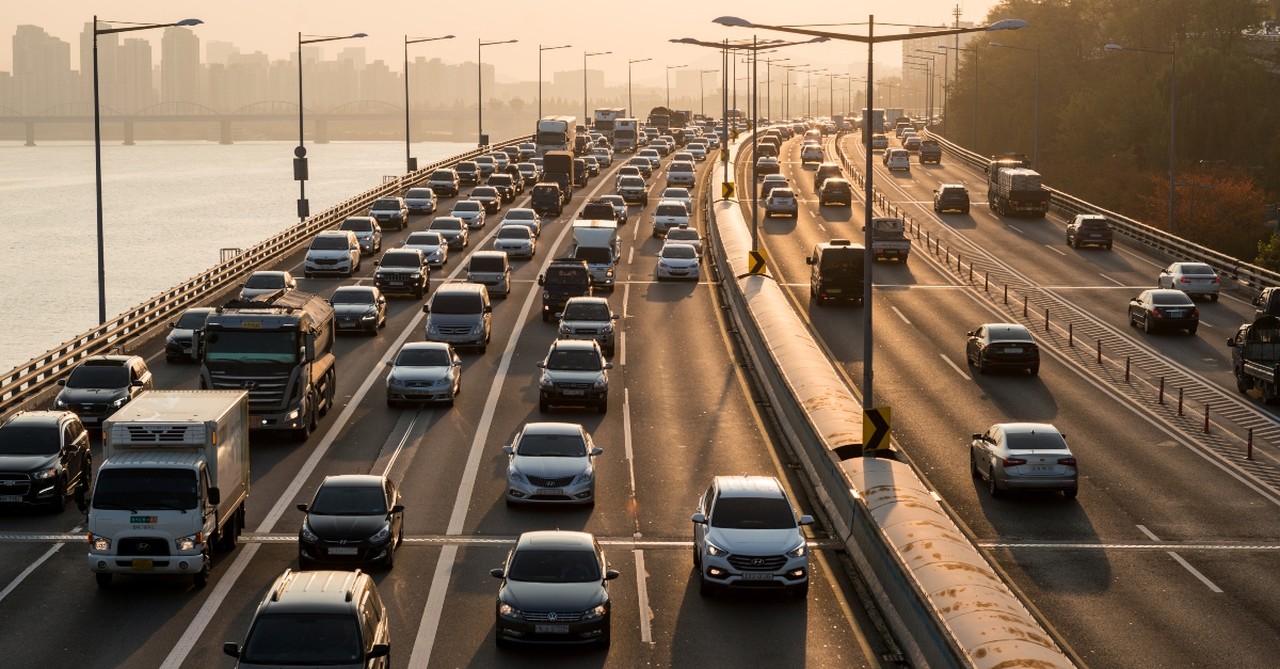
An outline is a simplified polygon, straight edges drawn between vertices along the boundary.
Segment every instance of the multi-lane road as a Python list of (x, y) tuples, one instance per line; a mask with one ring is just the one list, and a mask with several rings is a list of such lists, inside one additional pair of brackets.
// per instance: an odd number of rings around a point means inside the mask
[[(384, 472), (399, 481), (406, 504), (406, 540), (393, 570), (374, 573), (391, 618), (393, 667), (522, 666), (551, 659), (565, 666), (738, 666), (877, 667), (892, 650), (863, 606), (822, 523), (811, 527), (814, 584), (806, 602), (780, 595), (700, 597), (691, 559), (691, 516), (697, 499), (715, 474), (763, 473), (783, 478), (804, 513), (817, 513), (787, 455), (777, 448), (744, 374), (709, 271), (696, 284), (653, 281), (659, 241), (649, 235), (656, 197), (623, 228), (623, 261), (610, 306), (622, 316), (608, 415), (560, 410), (546, 417), (537, 411), (537, 367), (554, 337), (554, 326), (540, 322), (537, 276), (548, 259), (569, 249), (568, 221), (582, 203), (583, 195), (544, 229), (537, 259), (515, 263), (513, 292), (494, 306), (494, 337), (485, 355), (464, 354), (463, 388), (454, 408), (388, 409), (383, 394), (384, 361), (404, 342), (423, 339), (423, 317), (418, 300), (392, 298), (388, 326), (375, 337), (345, 336), (338, 342), (339, 402), (310, 440), (301, 445), (265, 434), (252, 441), (252, 484), (247, 531), (235, 552), (218, 554), (209, 587), (196, 591), (188, 578), (116, 578), (110, 589), (98, 590), (86, 565), (83, 517), (73, 510), (60, 515), (10, 513), (0, 517), (0, 614), (5, 666), (154, 667), (228, 667), (235, 661), (220, 652), (224, 641), (242, 641), (257, 604), (278, 574), (297, 565), (296, 533), (303, 516), (296, 509), (327, 474)], [(613, 582), (613, 645), (608, 651), (526, 652), (494, 649), (494, 602), (499, 582), (489, 575), (522, 531), (547, 528), (580, 529), (595, 533), (621, 577)], [(510, 509), (503, 502), (506, 460), (501, 448), (527, 420), (581, 421), (605, 452), (597, 461), (598, 499), (594, 509)], [(156, 374), (156, 388), (196, 388), (196, 366), (164, 364), (159, 340), (143, 350)], [(300, 278), (300, 289), (325, 295), (347, 281)], [(432, 285), (464, 276), (464, 258), (456, 254)], [(593, 178), (584, 196), (612, 192), (612, 177)], [(497, 225), (491, 220), (466, 251), (486, 247)], [(650, 180), (654, 196), (665, 186), (665, 168)], [(275, 267), (299, 274), (300, 255)], [(384, 247), (394, 247), (407, 232), (388, 233)], [(414, 217), (408, 231), (423, 229), (431, 217)], [(370, 283), (370, 262), (352, 281)]]
[[(1252, 306), (1227, 289), (1219, 302), (1197, 301), (1202, 321), (1197, 334), (1146, 335), (1127, 325), (1127, 300), (1154, 284), (1157, 272), (1169, 263), (1119, 238), (1114, 250), (1072, 249), (1064, 244), (1064, 220), (1008, 219), (989, 213), (983, 174), (944, 159), (942, 166), (912, 164), (910, 174), (886, 172), (875, 155), (875, 186), (943, 245), (941, 254), (929, 251), (919, 237), (908, 264), (877, 263), (873, 307), (875, 404), (892, 408), (896, 440), (971, 535), (1082, 661), (1093, 667), (1273, 666), (1280, 654), (1280, 589), (1273, 575), (1280, 569), (1280, 484), (1274, 411), (1236, 392), (1226, 340), (1252, 315)], [(761, 234), (775, 276), (792, 290), (795, 306), (851, 381), (861, 381), (863, 336), (859, 309), (811, 306), (804, 257), (816, 242), (839, 236), (862, 241), (862, 204), (849, 209), (818, 206), (812, 187), (812, 166), (802, 168), (797, 141), (784, 144), (782, 167), (802, 196), (800, 218), (761, 220)], [(994, 500), (969, 473), (967, 448), (971, 435), (994, 423), (1021, 420), (1052, 422), (1066, 434), (1081, 467), (1079, 499), (1065, 502), (1059, 495), (1020, 495)], [(983, 322), (1023, 321), (1037, 334), (1044, 356), (1039, 376), (977, 374), (965, 361), (964, 334)], [(975, 203), (969, 215), (932, 213), (932, 190), (942, 183), (965, 183)], [(864, 155), (854, 137), (844, 137), (841, 147), (859, 167)], [(1244, 461), (1248, 427), (1255, 427), (1254, 461)], [(1165, 405), (1158, 402), (1160, 378), (1166, 379)], [(1182, 415), (1176, 409), (1179, 388), (1186, 394)], [(1204, 432), (1204, 403), (1210, 406), (1209, 433)], [(1104, 364), (1097, 363), (1097, 342), (1102, 341)], [(1028, 317), (1022, 317), (1022, 296), (1028, 297)]]

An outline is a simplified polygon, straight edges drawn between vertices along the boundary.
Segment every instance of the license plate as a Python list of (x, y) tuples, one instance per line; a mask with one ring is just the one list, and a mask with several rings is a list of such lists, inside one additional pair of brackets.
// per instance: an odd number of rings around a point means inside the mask
[(0, 495), (0, 503), (19, 503), (23, 501), (23, 497), (19, 495)]
[(358, 549), (354, 547), (334, 547), (327, 550), (330, 555), (355, 555), (358, 553)]
[(569, 625), (547, 624), (535, 624), (535, 633), (542, 634), (567, 634), (569, 631)]
[(1183, 316), (1183, 310), (1170, 310), (1167, 312), (1168, 316), (1176, 318)]
[(149, 559), (133, 559), (130, 564), (134, 570), (143, 571), (149, 571), (153, 569), (153, 560)]
[(403, 286), (405, 282), (399, 281), (388, 281), (387, 284), (389, 286)]
[(1008, 347), (1004, 349), (1006, 353), (1021, 353), (1025, 350), (1021, 347)]
[(562, 392), (566, 396), (583, 396), (586, 392), (582, 390), (566, 390)]
[(1034, 465), (1031, 467), (1031, 471), (1037, 473), (1047, 473), (1052, 471), (1052, 466), (1048, 465)]
[(772, 572), (747, 572), (742, 575), (743, 580), (772, 580), (773, 576)]
[(836, 288), (831, 288), (833, 289), (828, 289), (826, 292), (830, 294), (840, 294), (842, 291), (842, 289)]
[(557, 489), (555, 488), (547, 489), (537, 488), (535, 494), (539, 495), (548, 496), (562, 496), (564, 493), (563, 489)]

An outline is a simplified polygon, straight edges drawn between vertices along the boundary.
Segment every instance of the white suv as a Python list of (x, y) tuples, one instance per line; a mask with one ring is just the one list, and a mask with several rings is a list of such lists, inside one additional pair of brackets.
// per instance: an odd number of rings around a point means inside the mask
[(700, 499), (692, 519), (694, 531), (693, 561), (700, 576), (700, 594), (709, 596), (719, 589), (756, 587), (786, 589), (801, 598), (807, 596), (809, 581), (808, 547), (801, 526), (812, 524), (814, 519), (808, 515), (796, 517), (788, 496), (776, 478), (765, 476), (717, 476)]

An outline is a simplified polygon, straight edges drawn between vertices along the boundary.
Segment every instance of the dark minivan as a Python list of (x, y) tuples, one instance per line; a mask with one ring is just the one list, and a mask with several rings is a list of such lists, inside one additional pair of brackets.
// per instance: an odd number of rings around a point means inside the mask
[(812, 255), (806, 257), (806, 261), (811, 267), (811, 298), (818, 306), (833, 301), (845, 301), (859, 305), (863, 304), (865, 247), (845, 239), (833, 239), (829, 242), (816, 244)]

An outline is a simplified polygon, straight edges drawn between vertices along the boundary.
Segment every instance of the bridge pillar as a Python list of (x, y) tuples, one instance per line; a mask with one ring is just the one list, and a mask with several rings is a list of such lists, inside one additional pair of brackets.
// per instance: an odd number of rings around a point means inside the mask
[(25, 146), (35, 146), (35, 122), (25, 122)]
[(230, 120), (222, 120), (220, 123), (220, 139), (219, 143), (225, 145), (229, 145), (233, 144), (232, 138), (231, 125)]
[(321, 118), (315, 121), (315, 142), (318, 144), (326, 144), (329, 142), (328, 135), (328, 125), (326, 119)]
[(125, 120), (123, 129), (124, 135), (124, 139), (123, 144), (127, 146), (131, 146), (135, 144), (134, 139), (134, 124), (132, 120)]

